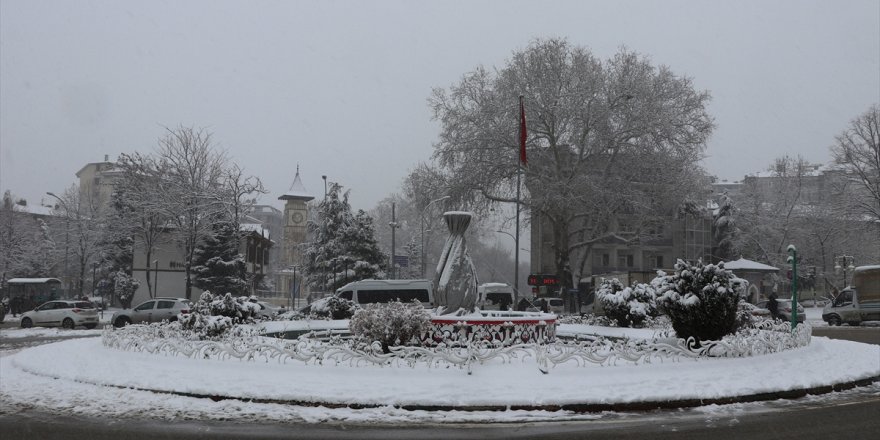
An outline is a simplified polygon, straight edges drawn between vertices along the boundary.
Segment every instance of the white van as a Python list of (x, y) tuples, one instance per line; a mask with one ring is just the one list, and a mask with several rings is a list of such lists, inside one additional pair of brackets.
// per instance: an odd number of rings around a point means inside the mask
[(515, 305), (515, 295), (512, 287), (503, 283), (486, 283), (478, 286), (478, 294), (477, 305), (482, 310), (507, 310)]
[(349, 300), (361, 305), (376, 303), (386, 303), (398, 300), (402, 302), (411, 302), (416, 299), (427, 308), (434, 308), (433, 281), (423, 279), (413, 280), (378, 280), (368, 279), (350, 283), (336, 290), (336, 296)]

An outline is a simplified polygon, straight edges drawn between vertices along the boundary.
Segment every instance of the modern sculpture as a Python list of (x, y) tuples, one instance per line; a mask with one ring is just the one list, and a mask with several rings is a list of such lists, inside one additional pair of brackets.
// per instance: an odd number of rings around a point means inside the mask
[(445, 243), (443, 251), (439, 260), (434, 278), (435, 298), (439, 307), (438, 314), (450, 314), (463, 315), (473, 312), (476, 303), (478, 282), (475, 268), (467, 250), (465, 234), (472, 217), (471, 212), (450, 211), (443, 215), (449, 230), (450, 235)]

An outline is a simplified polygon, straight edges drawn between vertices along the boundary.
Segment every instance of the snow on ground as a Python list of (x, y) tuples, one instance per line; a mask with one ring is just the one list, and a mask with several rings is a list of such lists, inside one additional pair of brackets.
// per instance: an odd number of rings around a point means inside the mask
[[(578, 403), (610, 403), (723, 397), (806, 388), (851, 381), (880, 375), (880, 346), (814, 337), (808, 347), (753, 358), (682, 360), (633, 365), (623, 362), (613, 366), (562, 364), (541, 375), (533, 359), (515, 360), (511, 363), (494, 362), (474, 366), (472, 376), (460, 368), (394, 367), (304, 364), (293, 360), (288, 363), (204, 360), (126, 352), (104, 348), (100, 338), (76, 339), (0, 354), (0, 413), (22, 405), (87, 415), (154, 417), (165, 419), (225, 419), (369, 422), (378, 418), (385, 424), (408, 421), (461, 422), (490, 421), (566, 420), (596, 417), (561, 411), (447, 412), (436, 413), (398, 410), (392, 405), (548, 405)], [(251, 403), (240, 400), (212, 400), (153, 393), (125, 388), (141, 388), (197, 394), (292, 401), (376, 405), (381, 407), (363, 410)]]
[(64, 329), (56, 327), (35, 327), (26, 329), (18, 328), (0, 329), (0, 340), (5, 339), (18, 339), (32, 337), (63, 338), (71, 338), (87, 336), (100, 336), (102, 329), (95, 329), (91, 330), (78, 328), (73, 330)]

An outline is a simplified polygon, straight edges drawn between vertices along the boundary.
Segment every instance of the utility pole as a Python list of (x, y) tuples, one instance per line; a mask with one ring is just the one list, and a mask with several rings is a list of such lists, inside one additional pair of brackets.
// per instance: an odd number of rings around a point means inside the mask
[(391, 261), (390, 268), (392, 272), (391, 279), (397, 279), (396, 269), (395, 264), (395, 251), (396, 241), (395, 243), (396, 235), (396, 230), (399, 226), (396, 220), (396, 203), (392, 202), (392, 221), (388, 224), (391, 228), (392, 235), (391, 250)]

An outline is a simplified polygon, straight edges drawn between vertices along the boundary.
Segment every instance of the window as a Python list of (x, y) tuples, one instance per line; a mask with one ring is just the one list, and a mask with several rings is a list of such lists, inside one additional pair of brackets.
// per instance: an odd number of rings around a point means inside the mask
[(634, 256), (631, 254), (624, 254), (622, 255), (618, 255), (618, 267), (633, 267), (634, 265)]
[(87, 302), (78, 302), (74, 304), (75, 309), (76, 308), (87, 309), (93, 309), (94, 307), (93, 303)]
[(853, 292), (850, 290), (845, 290), (838, 295), (835, 299), (834, 306), (837, 307), (848, 305), (853, 302)]
[(339, 298), (348, 300), (352, 300), (353, 296), (353, 295), (352, 291), (344, 291), (339, 294)]
[(429, 295), (427, 290), (421, 289), (401, 289), (399, 290), (358, 290), (358, 303), (362, 304), (379, 303), (386, 303), (398, 300), (404, 303), (408, 303), (414, 300), (422, 302), (429, 302)]
[(610, 266), (610, 258), (609, 254), (602, 254), (602, 266)]
[(652, 269), (659, 269), (665, 267), (663, 266), (664, 260), (662, 255), (652, 255), (648, 257), (649, 265), (650, 265)]
[(170, 309), (174, 307), (175, 302), (173, 301), (165, 301), (159, 300), (156, 309)]
[(37, 309), (39, 311), (43, 311), (56, 309), (55, 308), (56, 303), (53, 303), (52, 302), (44, 304)]
[(142, 304), (134, 309), (136, 311), (142, 311), (154, 309), (153, 308), (155, 304), (155, 301), (149, 301), (143, 304)]

